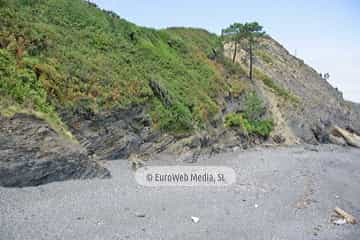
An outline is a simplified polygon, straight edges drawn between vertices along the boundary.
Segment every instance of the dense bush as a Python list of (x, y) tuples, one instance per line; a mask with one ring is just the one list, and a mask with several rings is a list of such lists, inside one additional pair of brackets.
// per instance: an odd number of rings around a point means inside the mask
[(0, 49), (0, 90), (3, 96), (10, 98), (14, 100), (18, 103), (42, 112), (52, 112), (53, 110), (50, 104), (47, 103), (47, 94), (43, 86), (42, 82), (38, 80), (35, 72), (32, 65), (31, 59), (24, 59), (24, 63), (23, 66), (18, 66), (16, 62), (15, 57), (8, 51), (4, 49)]
[(257, 96), (256, 92), (250, 92), (246, 94), (245, 99), (245, 109), (244, 116), (248, 119), (252, 121), (256, 121), (261, 119), (266, 112), (266, 109), (264, 105), (262, 100)]
[[(119, 106), (129, 106), (134, 103), (150, 103), (154, 120), (158, 122), (157, 126), (165, 130), (189, 131), (195, 127), (202, 127), (219, 109), (217, 98), (227, 87), (223, 77), (223, 68), (209, 57), (217, 53), (221, 46), (219, 38), (215, 35), (199, 29), (176, 28), (161, 30), (157, 30), (139, 27), (121, 18), (114, 13), (101, 10), (94, 5), (81, 0), (10, 0), (0, 0), (0, 41), (2, 68), (12, 76), (6, 79), (15, 78), (14, 82), (7, 80), (1, 82), (0, 90), (19, 104), (23, 104), (25, 99), (28, 106), (33, 105), (38, 110), (45, 111), (50, 107), (70, 107), (77, 103), (77, 99), (86, 98), (93, 99), (93, 106), (100, 110), (104, 110)], [(164, 107), (161, 102), (157, 101), (149, 86), (149, 81), (154, 74), (161, 77), (161, 84), (172, 96), (175, 102), (171, 108)]]
[(245, 102), (246, 107), (245, 112), (240, 114), (236, 113), (231, 113), (225, 116), (225, 127), (240, 127), (245, 133), (257, 135), (266, 138), (270, 135), (274, 127), (274, 122), (270, 119), (263, 119), (266, 110), (263, 105), (263, 103), (257, 96), (255, 92), (251, 92), (247, 94)]
[(264, 137), (265, 138), (269, 137), (269, 136), (273, 129), (274, 125), (273, 121), (271, 120), (261, 120), (253, 121), (249, 120), (242, 115), (240, 114), (239, 114), (232, 113), (225, 116), (225, 126), (228, 127), (240, 127), (245, 133), (252, 134)]

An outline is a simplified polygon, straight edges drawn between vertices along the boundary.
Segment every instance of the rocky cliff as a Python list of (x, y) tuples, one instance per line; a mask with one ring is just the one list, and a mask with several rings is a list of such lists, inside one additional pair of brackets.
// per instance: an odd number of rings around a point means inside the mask
[(96, 177), (109, 177), (110, 173), (100, 164), (100, 160), (133, 159), (150, 159), (155, 154), (165, 151), (180, 153), (190, 153), (185, 161), (195, 161), (201, 153), (212, 154), (236, 148), (246, 148), (266, 142), (274, 144), (321, 143), (329, 142), (329, 129), (335, 125), (353, 132), (360, 132), (360, 106), (344, 100), (341, 93), (320, 77), (319, 73), (292, 55), (272, 38), (264, 37), (255, 57), (255, 77), (252, 82), (247, 75), (248, 59), (245, 47), (240, 45), (235, 64), (230, 61), (234, 49), (231, 43), (223, 45), (221, 38), (204, 30), (188, 28), (175, 28), (156, 30), (136, 26), (113, 13), (99, 9), (93, 4), (79, 0), (71, 1), (61, 0), (35, 1), (31, 4), (27, 1), (6, 1), (0, 1), (0, 16), (2, 20), (0, 27), (0, 184), (4, 186), (28, 186), (69, 179), (78, 179)]
[[(339, 90), (333, 87), (314, 69), (304, 63), (304, 61), (293, 56), (282, 46), (272, 38), (264, 38), (255, 56), (255, 79), (254, 84), (263, 94), (263, 98), (269, 105), (269, 109), (277, 120), (279, 130), (279, 134), (283, 134), (289, 143), (301, 142), (310, 143), (316, 143), (320, 141), (319, 136), (326, 128), (335, 125), (357, 132), (360, 130), (360, 118), (359, 105), (345, 100)], [(240, 47), (238, 56), (236, 60), (240, 64), (244, 66), (248, 66), (248, 57), (245, 48)], [(232, 44), (225, 45), (225, 54), (230, 58), (234, 50)], [(295, 97), (290, 99), (287, 94)]]

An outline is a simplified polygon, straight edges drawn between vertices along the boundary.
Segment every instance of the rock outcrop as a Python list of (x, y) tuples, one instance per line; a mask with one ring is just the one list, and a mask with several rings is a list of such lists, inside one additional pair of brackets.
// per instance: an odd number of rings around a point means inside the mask
[(332, 130), (331, 132), (331, 136), (333, 136), (342, 139), (340, 138), (344, 139), (347, 144), (354, 147), (360, 148), (360, 136), (359, 136), (339, 127), (335, 126)]
[(73, 179), (84, 179), (97, 177), (102, 178), (110, 177), (110, 172), (96, 161), (89, 159), (87, 154), (79, 144), (65, 140), (61, 137), (42, 120), (33, 116), (22, 114), (17, 114), (10, 118), (0, 116), (0, 185), (7, 187), (17, 187), (34, 186), (52, 182)]
[(163, 151), (171, 144), (175, 141), (174, 137), (169, 135), (163, 134), (158, 130), (153, 129), (151, 118), (146, 112), (146, 106), (134, 105), (127, 108), (119, 108), (97, 113), (89, 113), (79, 107), (72, 112), (68, 111), (63, 112), (62, 116), (71, 131), (86, 150), (90, 156), (95, 156), (100, 159), (111, 160), (126, 159), (133, 153), (146, 156)]

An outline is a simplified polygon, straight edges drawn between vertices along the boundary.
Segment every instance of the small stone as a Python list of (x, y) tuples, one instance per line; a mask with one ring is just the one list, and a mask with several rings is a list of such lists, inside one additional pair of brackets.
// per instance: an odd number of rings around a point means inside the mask
[(139, 218), (145, 218), (146, 216), (146, 214), (142, 213), (136, 213), (135, 216)]
[(346, 224), (346, 220), (341, 218), (339, 219), (337, 219), (332, 222), (336, 225), (341, 225)]
[(199, 218), (197, 217), (191, 216), (191, 218), (192, 222), (197, 223), (199, 222)]
[(103, 225), (105, 223), (103, 221), (99, 221), (95, 224), (99, 225)]

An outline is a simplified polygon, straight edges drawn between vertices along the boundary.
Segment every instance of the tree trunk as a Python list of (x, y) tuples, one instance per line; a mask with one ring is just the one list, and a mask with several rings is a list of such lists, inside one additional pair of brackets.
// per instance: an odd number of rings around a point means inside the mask
[(249, 54), (250, 56), (250, 62), (249, 77), (252, 82), (253, 76), (253, 54), (252, 43), (250, 42)]
[(233, 57), (233, 63), (235, 63), (237, 52), (237, 41), (235, 41), (235, 47)]

